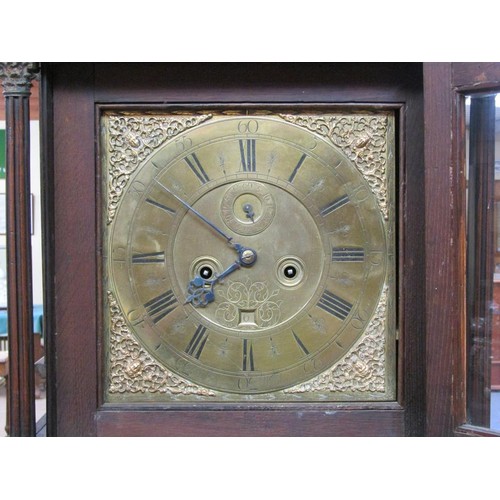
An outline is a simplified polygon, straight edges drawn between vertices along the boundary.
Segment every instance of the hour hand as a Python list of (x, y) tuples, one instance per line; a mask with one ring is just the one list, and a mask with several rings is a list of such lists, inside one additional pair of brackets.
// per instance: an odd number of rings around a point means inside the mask
[(220, 281), (233, 272), (243, 267), (251, 267), (257, 261), (257, 253), (252, 249), (236, 244), (235, 249), (237, 250), (239, 258), (226, 269), (220, 275), (216, 275), (213, 279), (205, 279), (197, 275), (189, 283), (187, 289), (187, 294), (186, 303), (190, 303), (195, 307), (204, 307), (215, 300), (215, 294), (213, 290), (215, 284)]
[(204, 279), (197, 275), (194, 279), (189, 282), (187, 289), (187, 294), (186, 303), (190, 303), (195, 307), (204, 307), (215, 300), (215, 294), (213, 290), (214, 285), (219, 281), (223, 279), (228, 275), (241, 267), (239, 261), (236, 261), (219, 275), (217, 275), (212, 279)]
[(215, 299), (215, 295), (213, 289), (214, 282), (212, 284), (211, 280), (205, 280), (199, 276), (195, 276), (195, 278), (189, 282), (187, 289), (187, 295), (186, 299), (185, 304), (191, 303), (195, 307), (204, 307)]

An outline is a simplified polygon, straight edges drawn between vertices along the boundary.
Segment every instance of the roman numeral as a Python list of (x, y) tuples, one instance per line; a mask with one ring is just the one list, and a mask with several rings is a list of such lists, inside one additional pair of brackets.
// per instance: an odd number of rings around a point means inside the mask
[(152, 205), (165, 211), (171, 215), (175, 215), (175, 210), (154, 200), (149, 198), (145, 200), (147, 201), (146, 202)]
[(345, 195), (333, 201), (321, 209), (320, 214), (323, 216), (325, 216), (340, 208), (350, 201), (348, 196), (346, 195)]
[(195, 153), (194, 153), (184, 158), (186, 162), (194, 174), (195, 174), (202, 184), (204, 184), (210, 180), (198, 159)]
[(292, 183), (299, 169), (307, 156), (304, 152), (299, 161), (292, 172), (288, 180), (291, 184)]
[(165, 263), (165, 252), (155, 252), (153, 253), (149, 253), (133, 254), (131, 259), (133, 264), (139, 264), (160, 263)]
[(332, 250), (332, 262), (363, 262), (365, 258), (365, 253), (363, 248), (357, 247), (333, 247)]
[(254, 371), (253, 347), (251, 342), (244, 338), (243, 343), (243, 355), (242, 366), (243, 371)]
[(307, 354), (308, 356), (309, 352), (299, 337), (298, 337), (292, 329), (292, 333), (294, 338), (298, 345), (306, 356)]
[[(241, 158), (241, 162), (243, 171), (248, 172), (256, 172), (256, 139), (247, 139), (246, 141), (242, 140), (240, 138), (239, 142)], [(246, 149), (245, 147), (245, 143), (246, 142)]]
[(206, 327), (202, 325), (199, 325), (188, 345), (186, 348), (185, 352), (189, 355), (199, 359), (199, 358), (208, 339), (208, 335)]
[(153, 322), (156, 324), (168, 314), (173, 311), (176, 307), (176, 303), (177, 301), (172, 290), (170, 290), (160, 295), (145, 303), (144, 306), (146, 310), (148, 315), (152, 318)]
[(349, 314), (352, 308), (352, 304), (337, 296), (327, 290), (325, 290), (319, 300), (317, 305), (324, 310), (336, 317), (342, 320), (345, 320)]

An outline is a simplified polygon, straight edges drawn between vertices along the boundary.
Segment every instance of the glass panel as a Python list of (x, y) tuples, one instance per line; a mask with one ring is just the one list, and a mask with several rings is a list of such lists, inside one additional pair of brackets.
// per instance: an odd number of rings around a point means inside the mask
[(468, 96), (466, 100), (466, 114), (467, 136), (466, 148), (467, 172), (467, 308), (468, 320), (467, 343), (467, 423), (500, 431), (500, 153), (500, 94)]

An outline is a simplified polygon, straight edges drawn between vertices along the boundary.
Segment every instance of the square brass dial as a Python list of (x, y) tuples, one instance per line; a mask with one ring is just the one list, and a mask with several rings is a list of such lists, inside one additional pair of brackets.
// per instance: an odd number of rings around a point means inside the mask
[(103, 313), (106, 379), (105, 400), (109, 402), (205, 402), (386, 401), (395, 399), (395, 188), (394, 117), (392, 111), (349, 111), (274, 112), (237, 109), (195, 112), (131, 111), (104, 111), (101, 118), (103, 244)]

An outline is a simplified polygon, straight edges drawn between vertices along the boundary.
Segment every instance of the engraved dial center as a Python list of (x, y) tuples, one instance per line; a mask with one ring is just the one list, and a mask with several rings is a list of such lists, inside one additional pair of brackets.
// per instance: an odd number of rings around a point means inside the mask
[[(243, 247), (239, 256), (240, 268), (220, 280), (213, 288), (214, 298), (206, 307), (195, 308), (194, 314), (199, 314), (215, 328), (230, 335), (241, 335), (231, 329), (250, 332), (255, 335), (280, 327), (295, 320), (312, 300), (328, 272), (324, 257), (324, 245), (317, 223), (302, 202), (286, 190), (269, 183), (238, 180), (232, 184), (222, 184), (201, 195), (192, 205), (201, 213), (208, 214), (215, 225), (229, 225), (228, 234)], [(181, 215), (173, 242), (172, 254), (176, 256), (174, 268), (179, 289), (184, 290), (185, 284), (194, 279), (194, 269), (208, 274), (209, 270), (191, 263), (210, 257), (221, 263), (223, 270), (235, 261), (235, 251), (197, 218), (188, 213)], [(255, 217), (254, 223), (244, 214), (247, 203), (254, 209)], [(245, 235), (247, 227), (252, 228), (253, 233)], [(290, 225), (290, 214), (293, 214), (294, 224)], [(213, 206), (220, 206), (220, 211), (214, 211)]]

